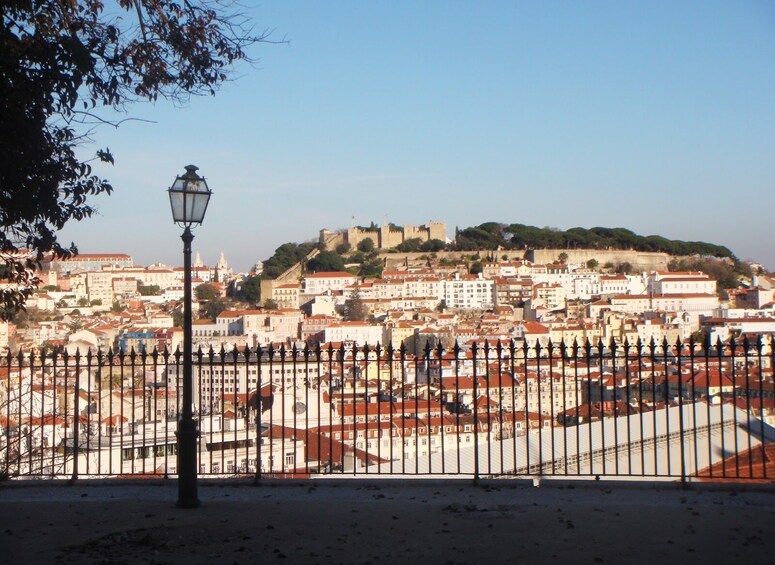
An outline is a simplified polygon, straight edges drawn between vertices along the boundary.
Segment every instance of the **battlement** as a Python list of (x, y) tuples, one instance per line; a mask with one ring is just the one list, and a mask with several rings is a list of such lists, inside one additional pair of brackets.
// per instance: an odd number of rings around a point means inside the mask
[(424, 242), (434, 239), (446, 241), (446, 224), (442, 222), (435, 222), (431, 221), (424, 225), (416, 226), (412, 225), (398, 226), (391, 224), (367, 228), (359, 227), (354, 227), (335, 232), (325, 229), (320, 231), (320, 245), (328, 250), (333, 250), (342, 243), (347, 243), (353, 248), (366, 239), (371, 239), (376, 249), (388, 249), (393, 248), (410, 239), (418, 239)]

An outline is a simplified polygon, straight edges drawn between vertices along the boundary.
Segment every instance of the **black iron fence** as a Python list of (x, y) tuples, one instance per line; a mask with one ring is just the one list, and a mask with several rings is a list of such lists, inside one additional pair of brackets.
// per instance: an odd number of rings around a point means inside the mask
[[(194, 354), (194, 411), (199, 427), (198, 450), (199, 474), (205, 476), (289, 477), (394, 475), (470, 477), (625, 477), (678, 480), (770, 480), (775, 473), (772, 466), (775, 414), (774, 339), (744, 338), (723, 343), (663, 342), (556, 344), (549, 341), (477, 341), (444, 349), (440, 344), (414, 353), (401, 348), (348, 344), (305, 346), (287, 345), (200, 352)], [(44, 350), (5, 355), (0, 366), (0, 475), (5, 478), (50, 478), (175, 476), (177, 465), (177, 419), (180, 411), (182, 360), (181, 352), (48, 352)]]

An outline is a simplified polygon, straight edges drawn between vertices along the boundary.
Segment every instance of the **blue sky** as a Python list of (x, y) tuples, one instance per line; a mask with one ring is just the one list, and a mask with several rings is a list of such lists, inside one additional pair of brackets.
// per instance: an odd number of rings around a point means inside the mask
[(97, 132), (96, 141), (114, 152), (117, 164), (103, 171), (117, 189), (111, 197), (95, 199), (99, 215), (63, 230), (62, 239), (75, 241), (82, 252), (125, 252), (134, 256), (136, 264), (181, 264), (180, 230), (172, 223), (165, 190), (189, 162), (198, 166), (214, 192), (205, 222), (195, 233), (194, 247), (208, 264), (214, 264), (221, 249), (234, 267), (244, 271), (284, 242), (316, 239), (319, 229), (371, 223), (422, 224), (429, 220), (446, 221), (450, 237), (455, 229), (492, 221), (558, 227), (626, 227), (640, 234), (726, 244), (741, 258), (757, 259), (774, 270), (775, 154), (775, 5), (770, 2), (694, 2), (342, 1), (244, 0), (257, 29), (273, 28), (272, 38), (290, 43), (257, 45), (252, 52), (258, 63), (238, 66), (235, 78), (214, 97), (197, 98), (181, 109), (164, 102), (132, 106), (129, 116), (142, 119)]

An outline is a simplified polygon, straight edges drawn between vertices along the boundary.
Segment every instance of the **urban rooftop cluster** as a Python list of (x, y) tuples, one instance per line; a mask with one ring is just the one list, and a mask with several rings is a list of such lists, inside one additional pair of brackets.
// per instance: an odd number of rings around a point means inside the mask
[[(456, 472), (472, 474), (481, 444), (487, 446), (489, 472), (508, 473), (563, 469), (582, 474), (599, 474), (596, 465), (626, 465), (613, 438), (625, 433), (640, 435), (627, 449), (626, 474), (671, 475), (680, 467), (668, 454), (654, 457), (660, 442), (670, 444), (680, 422), (691, 422), (689, 431), (715, 445), (756, 446), (750, 428), (775, 424), (775, 387), (772, 370), (772, 337), (775, 333), (775, 277), (757, 274), (738, 289), (719, 289), (716, 280), (701, 271), (668, 271), (664, 254), (616, 252), (634, 267), (618, 273), (579, 254), (545, 250), (543, 255), (477, 258), (478, 268), (472, 270), (470, 254), (386, 254), (380, 276), (364, 278), (348, 271), (307, 272), (302, 261), (274, 279), (262, 279), (260, 263), (250, 275), (234, 274), (222, 252), (214, 268), (204, 265), (198, 254), (192, 266), (199, 314), (193, 325), (194, 348), (204, 353), (194, 365), (194, 406), (201, 433), (198, 462), (202, 473), (317, 473), (348, 469), (381, 472), (450, 472), (448, 453), (457, 454)], [(126, 254), (85, 255), (51, 260), (42, 267), (43, 288), (28, 302), (26, 315), (16, 324), (4, 323), (0, 335), (5, 352), (29, 352), (29, 367), (7, 363), (1, 401), (5, 408), (3, 444), (6, 466), (23, 475), (53, 469), (101, 474), (174, 473), (181, 373), (174, 354), (184, 338), (179, 319), (183, 269), (158, 265), (140, 267)], [(531, 452), (531, 432), (546, 434), (576, 428), (575, 443), (565, 434), (555, 440), (565, 448), (561, 459), (553, 449), (526, 461), (516, 451)], [(725, 462), (708, 449), (695, 449), (690, 472), (699, 474)], [(261, 306), (244, 301), (242, 287), (251, 282), (261, 284)], [(74, 366), (55, 357), (101, 353)], [(53, 361), (36, 360), (35, 350), (54, 352)], [(500, 469), (492, 467), (491, 450), (497, 447)], [(686, 346), (705, 344), (704, 357)], [(635, 444), (641, 453), (636, 466), (631, 458)], [(732, 352), (716, 348), (719, 341), (732, 346)], [(631, 348), (616, 354), (614, 343)], [(637, 272), (639, 264), (659, 268)], [(748, 430), (731, 425), (747, 420)]]

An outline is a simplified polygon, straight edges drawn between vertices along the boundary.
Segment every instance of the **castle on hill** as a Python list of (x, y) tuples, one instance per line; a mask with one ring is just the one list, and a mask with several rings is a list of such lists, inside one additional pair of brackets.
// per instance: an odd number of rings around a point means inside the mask
[(373, 225), (369, 228), (359, 227), (352, 227), (345, 230), (335, 231), (324, 229), (320, 231), (320, 244), (327, 250), (333, 250), (342, 243), (347, 243), (353, 248), (366, 239), (371, 239), (376, 249), (390, 249), (410, 239), (418, 239), (422, 242), (436, 239), (447, 243), (446, 226), (445, 222), (436, 222), (430, 221), (425, 225), (415, 226), (411, 225), (399, 226), (391, 224), (379, 226)]

